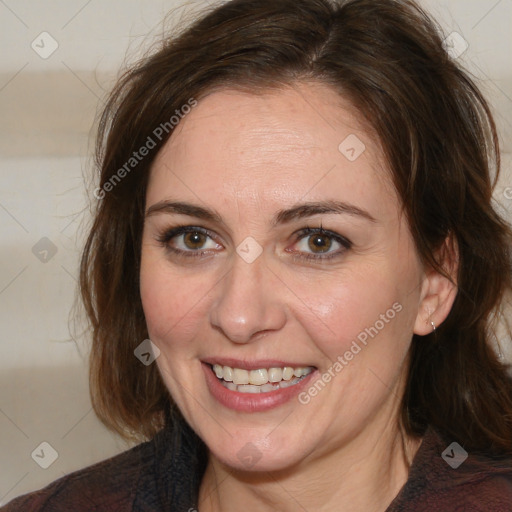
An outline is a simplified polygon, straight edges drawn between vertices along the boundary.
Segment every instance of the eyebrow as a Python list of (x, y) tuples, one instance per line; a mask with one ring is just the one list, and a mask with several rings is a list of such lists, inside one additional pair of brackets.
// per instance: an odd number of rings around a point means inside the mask
[(281, 210), (275, 215), (273, 223), (275, 225), (282, 223), (287, 223), (297, 219), (300, 219), (319, 214), (346, 214), (352, 216), (359, 216), (376, 224), (377, 221), (370, 213), (354, 205), (341, 201), (327, 200), (329, 201), (311, 202), (300, 204), (288, 209)]
[(180, 214), (194, 217), (219, 223), (222, 223), (222, 217), (216, 212), (214, 210), (189, 203), (183, 202), (176, 202), (164, 200), (153, 204), (146, 212), (146, 217), (148, 217), (159, 213), (174, 214)]
[[(295, 220), (309, 217), (320, 214), (343, 214), (360, 217), (374, 223), (378, 222), (370, 213), (354, 205), (341, 201), (327, 200), (329, 201), (309, 202), (297, 205), (290, 208), (278, 211), (274, 216), (272, 223), (274, 226), (291, 222)], [(219, 223), (223, 223), (221, 217), (215, 210), (185, 202), (179, 202), (163, 200), (149, 207), (146, 213), (146, 217), (161, 213), (170, 214), (178, 214), (185, 215)]]

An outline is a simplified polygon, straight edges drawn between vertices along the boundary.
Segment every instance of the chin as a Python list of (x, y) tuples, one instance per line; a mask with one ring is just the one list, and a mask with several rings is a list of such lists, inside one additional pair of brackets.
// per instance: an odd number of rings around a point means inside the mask
[(268, 428), (260, 434), (242, 435), (237, 434), (232, 437), (226, 435), (223, 442), (219, 445), (219, 437), (215, 436), (210, 439), (206, 436), (205, 440), (211, 454), (224, 465), (237, 471), (248, 472), (273, 472), (286, 470), (301, 463), (309, 451), (302, 436), (290, 439), (286, 432), (281, 435), (272, 434), (272, 439), (268, 435)]

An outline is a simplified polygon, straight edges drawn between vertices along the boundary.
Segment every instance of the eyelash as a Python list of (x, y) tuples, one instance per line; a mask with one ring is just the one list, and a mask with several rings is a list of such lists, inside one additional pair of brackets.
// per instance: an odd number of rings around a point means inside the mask
[(296, 258), (308, 261), (314, 261), (329, 260), (338, 257), (347, 250), (351, 249), (352, 243), (346, 238), (334, 232), (322, 228), (324, 227), (316, 228), (312, 228), (308, 226), (308, 227), (302, 229), (295, 233), (296, 237), (295, 243), (309, 236), (318, 235), (324, 235), (341, 245), (343, 249), (327, 253), (321, 253), (317, 254), (309, 253), (302, 253), (294, 254), (294, 259)]
[(157, 237), (157, 241), (167, 250), (181, 257), (198, 257), (203, 256), (206, 251), (184, 251), (171, 246), (169, 243), (175, 237), (188, 233), (200, 233), (213, 239), (213, 233), (206, 229), (195, 226), (180, 226), (178, 227), (169, 229), (165, 231), (159, 236)]
[[(294, 233), (296, 237), (294, 244), (298, 243), (301, 239), (314, 235), (325, 235), (341, 245), (344, 249), (328, 253), (320, 254), (305, 253), (301, 252), (293, 255), (294, 259), (313, 261), (329, 260), (339, 256), (347, 250), (351, 249), (352, 243), (346, 238), (334, 232), (321, 228), (312, 228), (308, 226)], [(169, 243), (175, 237), (188, 233), (200, 233), (214, 240), (214, 233), (204, 228), (196, 226), (181, 226), (165, 230), (162, 234), (157, 237), (157, 241), (167, 250), (180, 257), (200, 257), (211, 250), (184, 251), (171, 246)]]

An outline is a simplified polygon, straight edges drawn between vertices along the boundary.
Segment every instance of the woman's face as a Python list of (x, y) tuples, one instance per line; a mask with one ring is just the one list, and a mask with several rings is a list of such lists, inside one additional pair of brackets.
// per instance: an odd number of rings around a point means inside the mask
[(258, 95), (234, 91), (217, 91), (201, 100), (181, 122), (154, 162), (148, 187), (142, 249), (141, 295), (150, 337), (162, 352), (156, 361), (168, 389), (186, 419), (217, 459), (237, 469), (275, 470), (329, 456), (356, 444), (358, 439), (377, 439), (392, 425), (396, 425), (406, 370), (406, 358), (424, 294), (424, 275), (380, 149), (348, 104), (326, 85), (298, 84), (286, 89)]

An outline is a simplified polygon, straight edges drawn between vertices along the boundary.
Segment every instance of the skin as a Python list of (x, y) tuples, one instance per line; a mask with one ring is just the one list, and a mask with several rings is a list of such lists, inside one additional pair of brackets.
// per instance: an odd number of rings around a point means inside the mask
[[(146, 211), (162, 201), (180, 201), (214, 210), (220, 218), (212, 221), (164, 210), (147, 215), (143, 235), (141, 274), (141, 295), (150, 337), (162, 352), (156, 363), (168, 388), (185, 418), (209, 447), (210, 459), (200, 490), (200, 512), (248, 510), (384, 511), (407, 479), (409, 465), (422, 441), (405, 435), (398, 421), (412, 333), (425, 335), (446, 318), (455, 297), (455, 286), (438, 274), (422, 267), (376, 137), (363, 127), (360, 115), (332, 89), (319, 83), (296, 83), (289, 87), (256, 95), (234, 90), (216, 91), (205, 97), (180, 124), (154, 162), (147, 191)], [(272, 410), (254, 413), (237, 412), (220, 405), (208, 391), (200, 361), (211, 356), (249, 360), (272, 358), (318, 368), (320, 374), (327, 372), (364, 329), (374, 325), (396, 302), (403, 307), (316, 396), (305, 405), (294, 399)], [(302, 203), (341, 200), (370, 214), (374, 220), (350, 213), (322, 213), (273, 224), (276, 213)], [(315, 235), (297, 236), (299, 229), (321, 227), (349, 239), (352, 245), (348, 250), (324, 234), (322, 251), (310, 243)], [(213, 236), (191, 239), (181, 235), (162, 243), (162, 232), (184, 224), (209, 229)], [(337, 148), (349, 134), (355, 134), (367, 148), (355, 161), (349, 161)], [(256, 240), (263, 251), (253, 263), (246, 263), (235, 250), (248, 235)], [(250, 442), (262, 457), (250, 468), (237, 455)], [(169, 247), (197, 253), (197, 257), (178, 256)], [(311, 256), (325, 250), (333, 258), (310, 260)]]

